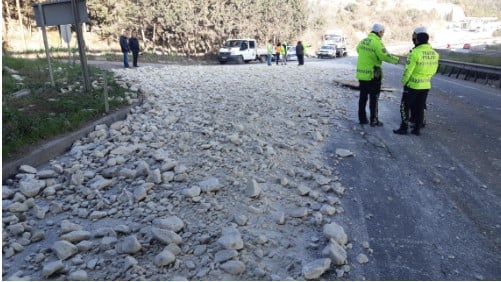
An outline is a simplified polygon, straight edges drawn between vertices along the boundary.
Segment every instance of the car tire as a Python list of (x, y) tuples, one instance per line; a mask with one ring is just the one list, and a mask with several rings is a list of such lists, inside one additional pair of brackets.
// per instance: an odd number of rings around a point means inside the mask
[(243, 64), (244, 62), (244, 60), (242, 56), (239, 56), (237, 60), (238, 65), (239, 64)]

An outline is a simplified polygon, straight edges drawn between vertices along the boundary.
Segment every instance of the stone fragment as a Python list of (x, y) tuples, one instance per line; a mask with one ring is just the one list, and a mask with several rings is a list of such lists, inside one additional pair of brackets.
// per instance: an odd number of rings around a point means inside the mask
[(243, 240), (242, 240), (240, 232), (235, 227), (231, 226), (223, 228), (222, 234), (223, 236), (218, 239), (217, 242), (223, 247), (227, 249), (231, 249), (238, 250), (243, 248)]
[(72, 231), (68, 233), (64, 234), (60, 237), (61, 240), (65, 240), (72, 243), (77, 243), (81, 241), (86, 240), (91, 238), (91, 233), (87, 231), (82, 230), (78, 230), (76, 231)]
[(170, 230), (160, 228), (156, 227), (152, 227), (151, 230), (152, 233), (154, 238), (167, 245), (171, 243), (177, 244), (178, 245), (182, 243), (182, 239), (179, 235), (174, 232)]
[(68, 241), (60, 240), (61, 241), (57, 241), (53, 244), (52, 248), (60, 260), (64, 260), (72, 256), (78, 252), (78, 248), (74, 245)]
[(255, 198), (259, 196), (261, 192), (261, 189), (259, 185), (255, 179), (249, 179), (247, 183), (246, 191), (245, 192), (246, 196)]
[(45, 278), (47, 278), (56, 273), (64, 269), (64, 265), (62, 261), (60, 260), (56, 261), (50, 262), (43, 266), (42, 273)]
[(234, 275), (238, 275), (244, 272), (246, 269), (245, 265), (240, 261), (238, 260), (230, 260), (220, 265), (220, 268), (226, 272), (227, 272)]
[(164, 229), (170, 230), (174, 232), (177, 232), (183, 229), (185, 225), (184, 223), (179, 217), (175, 216), (171, 216), (167, 218), (163, 218), (155, 219), (153, 222), (154, 226)]
[(168, 250), (165, 249), (157, 255), (155, 256), (154, 261), (155, 265), (159, 267), (168, 265), (172, 263), (176, 260), (175, 255), (173, 254)]
[(74, 281), (84, 281), (89, 280), (88, 277), (87, 272), (83, 270), (76, 270), (78, 271), (71, 272), (69, 276), (69, 280)]
[(34, 197), (39, 194), (40, 190), (45, 187), (46, 183), (44, 180), (30, 179), (25, 179), (27, 180), (22, 180), (19, 182), (20, 188), (20, 192), (27, 197)]
[(141, 250), (142, 246), (134, 235), (131, 235), (124, 238), (115, 245), (115, 248), (118, 254), (134, 254)]
[(339, 244), (344, 245), (348, 242), (348, 238), (343, 228), (339, 225), (333, 222), (334, 223), (325, 224), (323, 228), (323, 232), (326, 237), (330, 239), (332, 238), (333, 239), (339, 243)]
[(331, 260), (328, 258), (324, 258), (322, 259), (318, 259), (309, 263), (305, 264), (302, 268), (302, 272), (305, 278), (305, 279), (312, 280), (318, 279), (323, 274), (330, 268)]
[(338, 156), (342, 158), (349, 157), (355, 155), (350, 150), (338, 148), (337, 150), (336, 148), (335, 154)]
[(357, 256), (357, 260), (360, 264), (364, 264), (368, 262), (369, 261), (368, 257), (364, 254), (360, 254)]
[(329, 257), (335, 265), (343, 265), (347, 263), (347, 253), (345, 249), (338, 243), (334, 240), (331, 239), (328, 245), (323, 249), (322, 254), (325, 256)]
[(217, 263), (225, 262), (238, 256), (238, 252), (236, 250), (232, 249), (227, 249), (219, 251), (215, 254), (214, 261)]

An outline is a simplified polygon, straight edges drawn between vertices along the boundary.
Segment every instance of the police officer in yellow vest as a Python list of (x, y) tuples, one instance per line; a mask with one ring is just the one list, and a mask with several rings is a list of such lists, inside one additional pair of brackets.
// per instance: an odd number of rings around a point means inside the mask
[(369, 103), (370, 113), (370, 126), (381, 126), (384, 124), (378, 120), (378, 99), (380, 94), (382, 77), (382, 71), (381, 66), (383, 61), (390, 63), (397, 64), (399, 61), (399, 57), (389, 54), (386, 50), (381, 38), (384, 34), (385, 29), (383, 25), (377, 23), (372, 26), (371, 33), (357, 45), (356, 49), (358, 54), (356, 77), (359, 80), (360, 92), (358, 114), (360, 124), (367, 124), (368, 122), (365, 109), (366, 107), (368, 96), (370, 99)]
[(402, 78), (402, 83), (404, 86), (400, 108), (401, 118), (401, 123), (400, 128), (394, 131), (395, 134), (407, 134), (409, 115), (409, 109), (412, 109), (415, 120), (415, 125), (411, 133), (416, 135), (420, 135), (420, 129), (423, 125), (424, 114), (424, 110), (428, 93), (431, 87), (431, 80), (437, 71), (439, 59), (439, 55), (431, 46), (428, 42), (430, 38), (425, 27), (419, 27), (414, 30), (413, 38), (415, 38), (415, 46), (408, 55), (406, 64)]

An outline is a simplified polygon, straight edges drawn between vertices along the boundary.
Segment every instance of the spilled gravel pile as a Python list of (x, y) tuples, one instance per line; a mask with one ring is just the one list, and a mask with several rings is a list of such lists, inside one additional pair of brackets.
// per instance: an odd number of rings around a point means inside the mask
[[(339, 147), (336, 155), (325, 153), (325, 145), (330, 133), (343, 130), (336, 121), (343, 118), (343, 106), (335, 102), (347, 90), (333, 85), (333, 79), (353, 79), (353, 70), (348, 67), (334, 70), (325, 64), (270, 66), (263, 64), (248, 65), (147, 67), (115, 70), (117, 79), (132, 89), (138, 89), (144, 96), (143, 104), (133, 107), (126, 120), (109, 125), (98, 125), (93, 132), (73, 145), (71, 151), (42, 168), (22, 166), (16, 178), (3, 186), (3, 279), (117, 280), (288, 280), (349, 278), (350, 265), (347, 256), (352, 246), (349, 233), (336, 220), (343, 212), (341, 200), (345, 190), (335, 164), (352, 153)], [(367, 254), (358, 254), (358, 263), (365, 263), (370, 250), (367, 243)]]

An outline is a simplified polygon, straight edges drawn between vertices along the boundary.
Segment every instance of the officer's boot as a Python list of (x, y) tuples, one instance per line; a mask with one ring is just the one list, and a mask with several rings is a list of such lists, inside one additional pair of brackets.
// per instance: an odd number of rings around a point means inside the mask
[(402, 124), (401, 122), (400, 128), (392, 131), (395, 133), (396, 134), (402, 135), (406, 135), (407, 133), (408, 127), (407, 122), (403, 122)]

